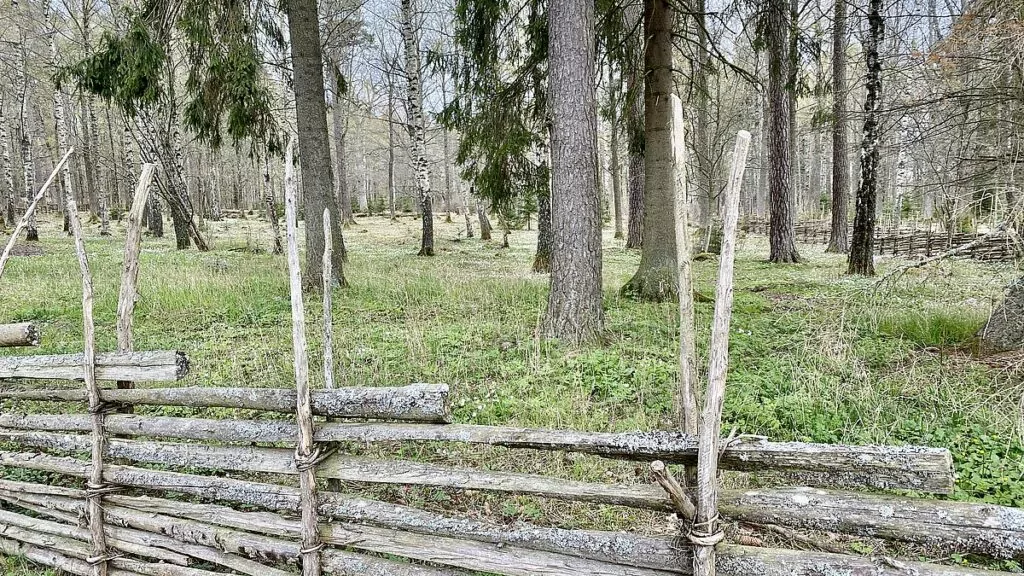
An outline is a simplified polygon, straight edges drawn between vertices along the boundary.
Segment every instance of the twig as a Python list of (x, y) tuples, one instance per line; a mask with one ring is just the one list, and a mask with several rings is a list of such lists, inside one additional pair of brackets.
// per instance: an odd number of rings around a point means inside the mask
[(772, 524), (743, 523), (764, 531), (772, 532), (791, 541), (816, 549), (838, 554), (848, 554), (849, 550), (829, 542), (821, 541), (788, 528)]
[(693, 521), (695, 514), (695, 507), (689, 496), (685, 492), (668, 470), (664, 463), (661, 460), (650, 463), (650, 468), (658, 484), (665, 490), (679, 515), (689, 521)]
[(16, 226), (2, 254), (0, 254), (0, 278), (10, 257), (10, 254), (21, 232), (29, 223), (37, 205), (42, 199), (58, 173), (67, 161), (75, 148), (69, 148), (39, 191)]

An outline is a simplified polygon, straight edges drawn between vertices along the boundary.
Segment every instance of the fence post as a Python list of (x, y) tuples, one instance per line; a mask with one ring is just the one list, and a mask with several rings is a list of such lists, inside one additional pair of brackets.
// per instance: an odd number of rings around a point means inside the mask
[(73, 236), (75, 249), (82, 277), (82, 296), (84, 352), (83, 357), (84, 379), (87, 391), (92, 427), (91, 467), (86, 491), (88, 519), (93, 555), (86, 560), (93, 567), (93, 576), (106, 576), (108, 572), (108, 561), (110, 557), (107, 551), (102, 496), (111, 490), (104, 484), (103, 473), (103, 462), (105, 449), (104, 426), (104, 415), (106, 411), (95, 376), (95, 346), (93, 308), (93, 293), (92, 280), (79, 217), (74, 199), (68, 196), (66, 207)]
[(298, 427), (298, 443), (295, 456), (295, 465), (299, 473), (302, 541), (300, 552), (303, 576), (321, 576), (321, 562), (320, 551), (323, 547), (319, 532), (318, 504), (315, 467), (329, 455), (313, 442), (314, 434), (310, 392), (308, 382), (308, 360), (298, 243), (296, 197), (293, 161), (294, 157), (294, 137), (291, 137), (286, 148), (285, 163), (285, 200), (288, 268), (289, 272), (292, 317), (293, 361), (296, 383), (296, 416)]
[[(124, 257), (117, 312), (116, 328), (118, 344), (117, 351), (121, 353), (133, 351), (133, 318), (137, 292), (137, 284), (142, 231), (142, 216), (148, 198), (150, 183), (156, 167), (155, 163), (145, 163), (143, 167), (130, 211), (128, 215)], [(117, 388), (130, 389), (134, 387), (134, 383), (129, 381), (117, 381)]]

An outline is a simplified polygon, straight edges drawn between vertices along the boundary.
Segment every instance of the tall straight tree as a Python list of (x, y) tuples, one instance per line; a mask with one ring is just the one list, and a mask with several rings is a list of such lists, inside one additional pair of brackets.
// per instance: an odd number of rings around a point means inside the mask
[[(624, 95), (628, 158), (627, 175), (628, 221), (626, 248), (640, 249), (642, 245), (644, 209), (645, 176), (644, 171), (645, 156), (643, 72), (638, 65), (644, 45), (643, 39), (640, 34), (631, 34), (624, 44), (628, 63), (632, 64), (624, 71), (626, 76), (626, 90)], [(623, 10), (624, 29), (633, 30), (642, 26), (643, 11), (640, 5), (631, 4)]]
[(843, 253), (849, 250), (848, 233), (848, 208), (849, 162), (847, 151), (847, 118), (846, 103), (847, 99), (846, 62), (847, 7), (846, 0), (835, 0), (833, 39), (833, 134), (832, 196), (830, 240), (826, 252)]
[(769, 0), (766, 17), (766, 36), (769, 64), (769, 84), (768, 88), (769, 114), (768, 150), (769, 154), (770, 253), (769, 260), (776, 263), (790, 263), (799, 261), (799, 255), (795, 246), (794, 203), (795, 198), (791, 178), (792, 152), (790, 126), (790, 111), (791, 103), (788, 91), (795, 88), (788, 85), (791, 53), (789, 40), (791, 7), (789, 0)]
[(545, 320), (546, 333), (575, 345), (596, 338), (603, 329), (601, 230), (600, 203), (597, 186), (596, 146), (597, 122), (595, 64), (595, 8), (593, 0), (560, 0), (549, 5), (549, 80), (551, 125), (552, 213), (553, 249), (551, 272), (551, 286)]
[(429, 164), (426, 152), (425, 121), (422, 105), (422, 92), (419, 47), (419, 36), (418, 13), (415, 0), (402, 0), (403, 25), (402, 29), (405, 52), (405, 68), (407, 83), (408, 128), (411, 142), (412, 158), (418, 195), (421, 202), (422, 236), (420, 256), (434, 256), (433, 217)]
[(869, 32), (865, 48), (867, 67), (864, 129), (861, 154), (861, 181), (857, 192), (853, 233), (850, 249), (848, 274), (874, 275), (874, 237), (877, 197), (879, 157), (882, 134), (879, 120), (882, 95), (881, 61), (879, 55), (879, 47), (884, 37), (884, 20), (882, 14), (882, 0), (870, 0), (868, 15)]
[(669, 96), (674, 92), (672, 73), (673, 59), (672, 35), (675, 21), (674, 11), (668, 0), (645, 0), (644, 5), (645, 69), (644, 116), (645, 120), (644, 205), (643, 237), (639, 268), (633, 277), (623, 288), (623, 293), (645, 300), (661, 301), (675, 298), (677, 285), (674, 204), (675, 179), (671, 129), (672, 113)]
[(343, 278), (343, 241), (333, 187), (332, 168), (326, 112), (322, 54), (316, 0), (287, 0), (286, 6), (291, 42), (291, 54), (301, 172), (302, 200), (306, 241), (306, 267), (303, 278), (303, 286), (308, 289), (317, 289), (320, 285), (322, 264), (325, 242), (322, 215), (326, 207), (334, 215), (330, 220), (333, 253), (332, 260), (336, 284)]

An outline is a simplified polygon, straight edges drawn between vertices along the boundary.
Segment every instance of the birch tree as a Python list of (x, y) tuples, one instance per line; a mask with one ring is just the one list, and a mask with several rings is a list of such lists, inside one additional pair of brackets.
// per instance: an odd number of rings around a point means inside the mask
[(861, 180), (857, 193), (853, 233), (848, 262), (848, 274), (874, 275), (874, 240), (881, 136), (880, 113), (882, 89), (881, 61), (879, 55), (879, 47), (884, 37), (884, 20), (882, 14), (882, 0), (870, 0), (867, 19), (869, 31), (865, 48), (867, 64), (866, 83), (867, 94), (864, 106), (865, 115), (861, 156)]
[(422, 91), (419, 49), (419, 27), (416, 0), (402, 0), (402, 30), (405, 53), (405, 70), (407, 85), (408, 130), (410, 135), (412, 160), (418, 197), (420, 202), (421, 210), (422, 231), (420, 256), (434, 256), (434, 246), (433, 213), (430, 181), (429, 162), (426, 152), (425, 121), (422, 104)]

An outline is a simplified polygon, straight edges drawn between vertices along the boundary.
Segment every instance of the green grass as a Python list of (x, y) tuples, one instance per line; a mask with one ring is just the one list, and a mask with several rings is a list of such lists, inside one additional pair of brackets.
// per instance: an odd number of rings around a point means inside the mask
[(879, 332), (883, 335), (902, 338), (922, 348), (933, 348), (963, 346), (971, 343), (986, 321), (987, 315), (976, 309), (964, 310), (948, 307), (938, 309), (909, 312), (896, 312), (883, 316), (879, 322)]
[[(1020, 405), (1024, 392), (1019, 369), (973, 356), (965, 346), (1016, 271), (1009, 266), (956, 261), (909, 273), (895, 288), (873, 293), (871, 280), (847, 277), (843, 257), (824, 254), (822, 246), (802, 246), (803, 265), (779, 266), (763, 262), (768, 249), (762, 237), (748, 237), (739, 243), (725, 427), (782, 440), (857, 443), (920, 443), (951, 448), (959, 473), (956, 497), (1024, 507), (1024, 454)], [(438, 256), (417, 258), (419, 221), (366, 218), (345, 233), (352, 257), (347, 272), (352, 288), (334, 293), (335, 360), (340, 385), (380, 386), (419, 382), (447, 382), (454, 388), (456, 422), (618, 431), (673, 428), (672, 397), (675, 388), (677, 307), (622, 299), (617, 292), (634, 271), (640, 256), (606, 234), (604, 257), (606, 342), (574, 351), (537, 338), (547, 294), (548, 276), (530, 273), (534, 233), (515, 232), (511, 248), (460, 237), (459, 225), (438, 223)], [(174, 348), (188, 351), (194, 366), (184, 385), (292, 387), (290, 317), (285, 264), (282, 258), (240, 250), (269, 245), (265, 223), (251, 219), (211, 224), (215, 252), (174, 251), (171, 240), (145, 239), (135, 334), (136, 349)], [(70, 243), (51, 225), (43, 229), (46, 256), (14, 259), (0, 282), (0, 322), (35, 320), (43, 324), (42, 354), (81, 350), (80, 281)], [(439, 491), (372, 488), (374, 495), (436, 508), (471, 508), (504, 520), (520, 518), (571, 527), (613, 528), (664, 525), (659, 516), (534, 499), (454, 494)], [(592, 458), (430, 445), (401, 448), (403, 457), (556, 475), (573, 479), (651, 482), (637, 467)], [(91, 226), (87, 244), (95, 277), (98, 349), (112, 350), (123, 235), (102, 239)], [(312, 367), (320, 366), (319, 303), (307, 302)], [(716, 260), (695, 263), (696, 288), (713, 295)], [(712, 304), (697, 304), (699, 351), (706, 352)], [(205, 414), (184, 409), (164, 409), (165, 415)], [(211, 410), (204, 413), (229, 417), (231, 411)], [(742, 484), (750, 479), (738, 474), (729, 481)], [(893, 265), (884, 259), (880, 273)]]

